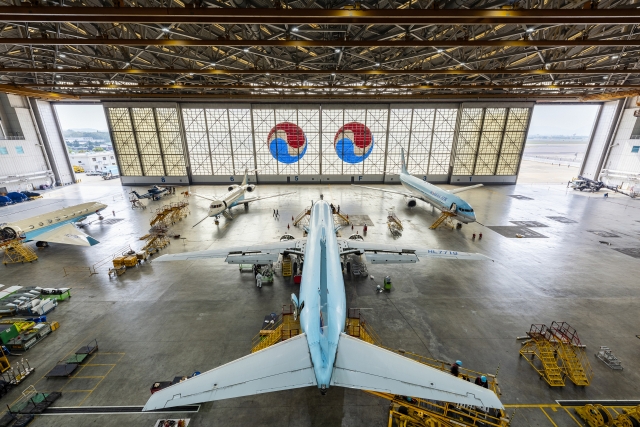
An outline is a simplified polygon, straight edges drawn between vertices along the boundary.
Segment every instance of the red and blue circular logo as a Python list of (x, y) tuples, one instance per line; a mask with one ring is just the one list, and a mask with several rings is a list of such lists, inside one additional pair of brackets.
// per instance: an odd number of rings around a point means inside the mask
[(337, 155), (345, 162), (354, 164), (361, 162), (369, 156), (374, 146), (374, 138), (369, 128), (362, 123), (354, 122), (346, 124), (337, 131), (334, 140), (334, 144)]
[(302, 128), (293, 123), (287, 122), (282, 122), (273, 127), (268, 136), (268, 141), (270, 152), (275, 159), (282, 163), (294, 163), (303, 157), (307, 149), (307, 139)]

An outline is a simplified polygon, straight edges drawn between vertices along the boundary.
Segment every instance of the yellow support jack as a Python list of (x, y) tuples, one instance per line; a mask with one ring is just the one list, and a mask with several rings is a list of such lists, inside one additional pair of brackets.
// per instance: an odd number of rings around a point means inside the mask
[(451, 217), (455, 216), (455, 214), (448, 211), (442, 211), (441, 215), (440, 216), (429, 228), (433, 230), (434, 229), (435, 229), (439, 226), (444, 222), (445, 224), (453, 229), (455, 228), (452, 221), (451, 222)]

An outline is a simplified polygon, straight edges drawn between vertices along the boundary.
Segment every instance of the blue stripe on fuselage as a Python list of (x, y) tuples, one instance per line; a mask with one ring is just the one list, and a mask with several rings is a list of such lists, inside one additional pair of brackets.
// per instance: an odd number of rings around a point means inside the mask
[[(86, 218), (89, 215), (85, 215), (73, 218), (62, 221), (43, 227), (39, 229), (27, 232), (23, 232), (26, 238), (25, 241), (32, 241), (38, 236), (47, 232), (55, 229), (66, 224), (73, 223), (80, 221)], [(95, 212), (91, 212), (92, 215)]]

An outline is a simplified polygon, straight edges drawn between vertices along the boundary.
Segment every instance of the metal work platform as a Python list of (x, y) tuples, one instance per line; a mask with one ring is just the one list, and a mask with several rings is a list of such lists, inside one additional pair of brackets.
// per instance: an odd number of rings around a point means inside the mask
[(0, 250), (4, 251), (3, 263), (4, 265), (16, 263), (32, 262), (38, 259), (37, 255), (30, 247), (26, 245), (19, 239), (13, 239), (15, 240), (5, 241), (0, 244)]
[(554, 321), (549, 328), (543, 324), (532, 324), (530, 330), (527, 334), (528, 339), (524, 343), (519, 353), (538, 373), (551, 387), (563, 387), (567, 378), (577, 386), (589, 386), (593, 373), (584, 348), (580, 341), (576, 330), (567, 323)]

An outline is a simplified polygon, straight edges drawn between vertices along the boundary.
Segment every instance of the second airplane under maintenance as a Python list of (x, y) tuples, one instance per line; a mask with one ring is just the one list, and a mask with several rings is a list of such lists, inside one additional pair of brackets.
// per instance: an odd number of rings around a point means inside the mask
[(445, 190), (426, 181), (420, 179), (410, 174), (406, 167), (404, 149), (402, 149), (401, 156), (401, 170), (399, 175), (401, 183), (410, 193), (379, 188), (356, 185), (355, 186), (374, 190), (402, 195), (408, 198), (407, 206), (411, 208), (416, 206), (416, 198), (430, 204), (434, 207), (442, 212), (439, 218), (430, 228), (435, 229), (443, 222), (451, 218), (455, 219), (461, 223), (467, 224), (473, 222), (477, 222), (474, 210), (469, 203), (455, 194), (482, 186), (482, 184), (473, 185), (450, 190)]

